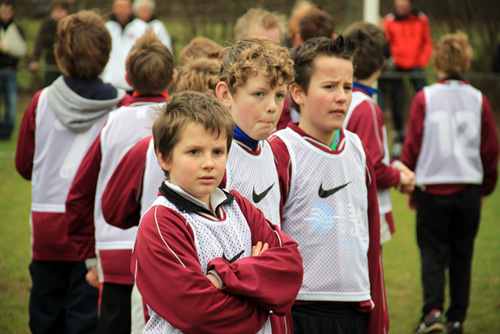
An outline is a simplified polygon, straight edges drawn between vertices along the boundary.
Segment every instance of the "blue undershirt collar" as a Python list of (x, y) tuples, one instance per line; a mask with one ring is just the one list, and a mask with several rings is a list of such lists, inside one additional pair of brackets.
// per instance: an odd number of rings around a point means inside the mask
[(353, 84), (353, 88), (356, 88), (361, 89), (365, 91), (369, 94), (370, 97), (377, 93), (378, 91), (378, 90), (372, 87), (364, 85), (358, 82), (354, 81)]
[(235, 139), (243, 143), (249, 147), (254, 151), (257, 147), (259, 143), (259, 141), (251, 138), (247, 135), (235, 124), (233, 134)]

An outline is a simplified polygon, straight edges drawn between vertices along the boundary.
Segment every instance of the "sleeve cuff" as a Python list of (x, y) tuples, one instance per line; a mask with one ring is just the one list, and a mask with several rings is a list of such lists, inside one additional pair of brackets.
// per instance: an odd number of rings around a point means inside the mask
[(92, 267), (97, 266), (97, 258), (88, 258), (90, 259), (86, 259), (85, 262), (86, 268), (88, 269)]
[(391, 164), (391, 167), (396, 168), (397, 168), (400, 166), (404, 164), (400, 161), (398, 160), (393, 160)]
[(212, 269), (208, 271), (208, 273), (214, 275), (220, 282), (221, 288), (224, 287), (224, 283), (218, 273), (213, 269)]

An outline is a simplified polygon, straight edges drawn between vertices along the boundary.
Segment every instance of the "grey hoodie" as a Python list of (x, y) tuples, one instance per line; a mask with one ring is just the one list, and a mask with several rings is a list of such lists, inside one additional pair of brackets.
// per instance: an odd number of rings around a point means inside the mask
[(126, 93), (123, 89), (117, 89), (117, 95), (115, 99), (101, 100), (93, 100), (82, 97), (69, 88), (65, 82), (63, 76), (60, 76), (52, 85), (46, 88), (47, 92), (48, 102), (59, 121), (72, 131), (77, 133), (86, 131), (103, 115), (116, 108), (117, 104), (123, 99)]

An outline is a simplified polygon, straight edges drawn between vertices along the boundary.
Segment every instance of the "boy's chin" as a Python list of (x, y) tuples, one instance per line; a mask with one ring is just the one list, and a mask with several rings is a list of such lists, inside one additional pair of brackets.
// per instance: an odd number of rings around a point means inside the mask
[(264, 140), (268, 139), (271, 135), (274, 129), (268, 129), (264, 130), (263, 130), (258, 133), (254, 134), (251, 138), (258, 141)]

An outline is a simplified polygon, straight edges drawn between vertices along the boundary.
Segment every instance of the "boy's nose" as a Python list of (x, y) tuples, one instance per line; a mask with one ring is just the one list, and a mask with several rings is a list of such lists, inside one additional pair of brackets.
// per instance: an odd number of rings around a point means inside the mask
[(202, 164), (202, 168), (205, 169), (213, 169), (214, 167), (214, 163), (213, 158), (209, 155), (207, 156), (206, 156)]
[(272, 113), (276, 112), (277, 108), (277, 104), (275, 100), (274, 99), (270, 99), (270, 102), (268, 103), (267, 110), (268, 113)]
[(347, 95), (343, 88), (341, 88), (336, 95), (336, 100), (339, 102), (343, 102), (347, 99)]

